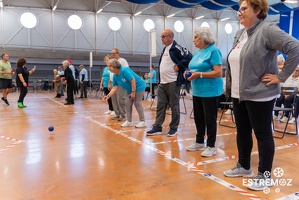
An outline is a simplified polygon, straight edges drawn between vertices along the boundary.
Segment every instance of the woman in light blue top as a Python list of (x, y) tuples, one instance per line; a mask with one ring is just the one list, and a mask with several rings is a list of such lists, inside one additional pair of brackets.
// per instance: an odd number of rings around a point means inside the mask
[[(102, 77), (100, 85), (100, 90), (105, 92), (104, 93), (106, 96), (109, 92), (108, 85), (109, 84), (110, 72), (107, 66), (103, 70)], [(104, 113), (107, 114), (111, 114), (113, 111), (113, 107), (111, 99), (108, 99), (109, 110)], [(108, 55), (104, 57), (104, 61), (106, 64), (108, 66), (108, 60), (112, 58), (110, 55)]]
[(113, 74), (114, 72), (113, 81), (113, 86), (110, 92), (102, 99), (107, 101), (111, 96), (115, 94), (118, 88), (119, 87), (120, 87), (124, 88), (127, 94), (126, 97), (126, 107), (127, 121), (120, 126), (122, 127), (126, 127), (133, 126), (132, 119), (132, 111), (133, 103), (139, 115), (139, 120), (140, 122), (134, 127), (139, 128), (146, 127), (143, 108), (142, 103), (143, 93), (145, 89), (146, 85), (144, 80), (129, 68), (127, 67), (122, 67), (119, 62), (115, 59), (109, 59), (108, 64), (109, 69)]
[(148, 74), (148, 82), (149, 84), (151, 80), (152, 85), (151, 83), (151, 88), (152, 98), (156, 97), (155, 96), (155, 86), (157, 86), (156, 77), (156, 73), (155, 66), (153, 65), (151, 65), (151, 70)]
[[(217, 153), (215, 146), (216, 139), (217, 125), (218, 102), (218, 98), (223, 92), (222, 67), (221, 68), (222, 60), (222, 56), (220, 51), (214, 44), (215, 40), (210, 29), (206, 27), (196, 28), (193, 43), (199, 49), (194, 54), (189, 64), (189, 69), (191, 70), (192, 74), (187, 80), (191, 81), (193, 98), (194, 116), (197, 132), (195, 143), (185, 148), (189, 151), (205, 150), (201, 154), (202, 156), (207, 157), (211, 156)], [(205, 132), (207, 132), (207, 145), (204, 141)]]

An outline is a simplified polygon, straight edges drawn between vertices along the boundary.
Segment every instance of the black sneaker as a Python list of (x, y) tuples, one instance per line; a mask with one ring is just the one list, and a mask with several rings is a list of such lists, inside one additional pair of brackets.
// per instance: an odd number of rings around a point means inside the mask
[(8, 106), (9, 104), (8, 100), (3, 97), (1, 98)]
[(149, 136), (160, 135), (162, 134), (162, 128), (160, 127), (161, 128), (153, 126), (153, 128), (151, 130), (147, 131), (147, 135)]
[(168, 137), (172, 137), (177, 135), (177, 130), (173, 129), (170, 129), (168, 133), (167, 134)]

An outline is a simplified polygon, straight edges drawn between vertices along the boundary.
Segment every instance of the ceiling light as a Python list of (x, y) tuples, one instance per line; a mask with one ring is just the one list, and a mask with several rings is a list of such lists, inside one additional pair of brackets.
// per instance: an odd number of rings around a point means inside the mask
[(142, 13), (141, 11), (136, 13), (133, 15), (136, 16)]
[(98, 14), (104, 10), (102, 9), (100, 9), (95, 13)]
[(0, 7), (3, 8), (3, 2), (1, 0), (0, 5)]
[(298, 0), (286, 0), (285, 3), (298, 3)]
[(200, 16), (194, 19), (197, 19), (195, 20), (199, 19), (204, 18), (204, 16)]
[(229, 17), (225, 18), (224, 18), (219, 21), (225, 21), (229, 19)]
[(174, 16), (176, 14), (172, 14), (168, 16), (166, 17), (169, 18), (170, 18)]
[(57, 5), (55, 5), (52, 10), (53, 11), (55, 11), (57, 7)]

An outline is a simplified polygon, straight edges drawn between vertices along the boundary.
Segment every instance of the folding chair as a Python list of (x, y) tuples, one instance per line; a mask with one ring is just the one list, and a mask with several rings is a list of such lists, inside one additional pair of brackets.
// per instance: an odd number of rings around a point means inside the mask
[[(281, 137), (274, 135), (272, 136), (276, 138), (282, 139), (286, 133), (288, 134), (297, 135), (298, 133), (297, 120), (297, 116), (294, 115), (296, 105), (296, 97), (298, 89), (297, 87), (282, 87), (281, 90), (281, 95), (293, 95), (294, 97), (291, 108), (274, 107), (273, 110), (274, 111), (282, 111), (284, 112), (289, 111), (289, 113), (287, 117), (288, 118), (286, 124), (284, 128), (284, 130), (281, 130), (275, 129), (274, 119), (272, 118), (273, 131), (282, 133), (282, 135)], [(296, 132), (287, 131), (287, 129), (291, 116), (295, 117), (295, 128)]]
[(184, 112), (179, 112), (182, 114), (187, 114), (187, 112), (186, 105), (184, 99), (186, 93), (185, 86), (186, 85), (182, 85), (180, 91), (180, 99), (182, 99), (184, 108)]
[(230, 98), (226, 98), (226, 101), (225, 102), (221, 102), (219, 103), (221, 106), (222, 111), (221, 114), (219, 121), (219, 125), (232, 128), (235, 128), (236, 126), (233, 114), (233, 110), (231, 113), (231, 119), (234, 124), (235, 125), (231, 125), (224, 123), (223, 122), (223, 116), (225, 112), (225, 108), (227, 107), (229, 108), (233, 108), (233, 104), (231, 100), (230, 102)]

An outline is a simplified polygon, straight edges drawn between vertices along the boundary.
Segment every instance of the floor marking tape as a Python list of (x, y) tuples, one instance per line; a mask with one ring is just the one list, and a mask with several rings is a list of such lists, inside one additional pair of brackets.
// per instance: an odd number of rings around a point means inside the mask
[(0, 153), (1, 153), (8, 150), (13, 147), (14, 147), (19, 144), (26, 141), (22, 140), (19, 140), (11, 137), (5, 136), (0, 136), (1, 139), (5, 139), (8, 140), (13, 141), (13, 143), (1, 149), (0, 148)]
[[(122, 131), (118, 131), (104, 124), (94, 120), (89, 117), (85, 118), (107, 129), (128, 139), (141, 145), (141, 146), (159, 154), (164, 156), (164, 157), (173, 161), (189, 169), (188, 163), (160, 150), (152, 146), (124, 133)], [(197, 168), (193, 166), (190, 170), (195, 172), (215, 182), (224, 186), (229, 189), (234, 191), (253, 200), (257, 199), (261, 199), (260, 197), (254, 194), (252, 194), (244, 190), (225, 181), (211, 174)]]
[[(198, 162), (195, 164), (198, 166), (206, 164), (209, 164), (223, 161), (230, 160), (238, 158), (238, 155), (234, 155), (225, 157), (222, 158), (218, 158), (210, 160)], [(279, 150), (289, 148), (294, 147), (299, 145), (299, 142), (296, 142), (296, 143), (284, 145), (283, 146), (275, 147), (275, 150)], [(250, 154), (252, 155), (257, 155), (258, 153), (258, 151), (255, 151)]]
[(298, 200), (299, 198), (299, 192), (295, 192), (295, 193), (282, 197), (276, 200)]
[[(172, 140), (159, 142), (151, 143), (149, 144), (156, 144), (154, 145), (159, 144), (163, 144), (177, 142), (186, 141), (195, 140), (195, 138), (188, 138), (184, 139)], [(234, 135), (238, 133), (236, 132), (233, 132), (229, 133), (218, 134), (215, 136), (219, 137), (231, 135)]]

